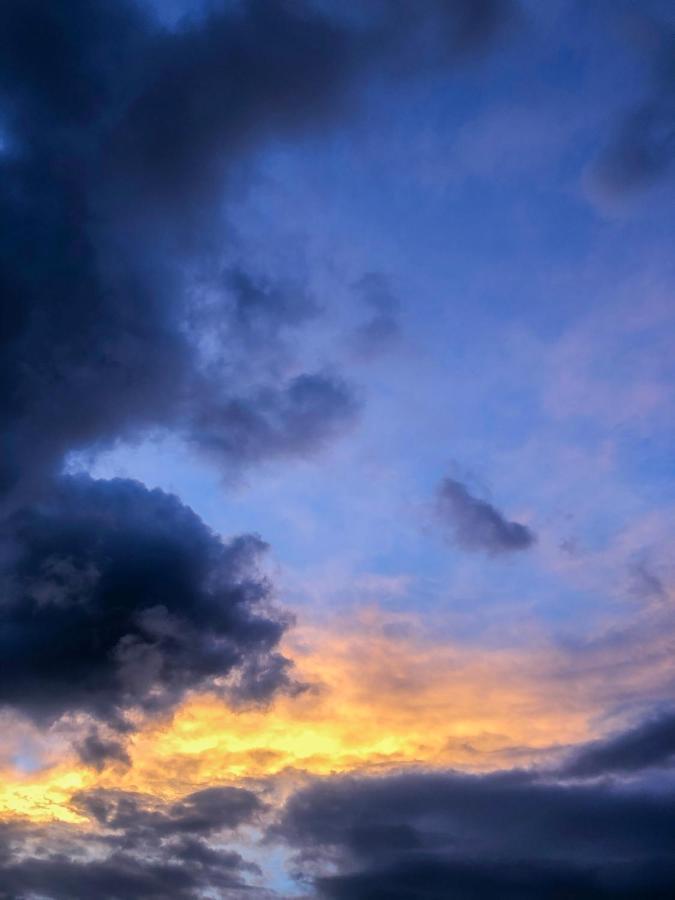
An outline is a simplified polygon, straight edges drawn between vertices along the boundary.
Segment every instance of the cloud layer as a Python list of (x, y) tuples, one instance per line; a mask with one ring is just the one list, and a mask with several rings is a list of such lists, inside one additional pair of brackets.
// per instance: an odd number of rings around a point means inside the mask
[(85, 829), (26, 828), (22, 823), (5, 824), (0, 833), (0, 898), (41, 896), (56, 900), (89, 900), (94, 896), (110, 900), (166, 898), (173, 900), (193, 900), (207, 890), (216, 890), (224, 896), (250, 895), (249, 877), (259, 874), (259, 868), (235, 851), (211, 847), (209, 840), (228, 838), (241, 825), (255, 821), (263, 807), (257, 795), (244, 789), (224, 787), (199, 791), (174, 804), (164, 804), (147, 795), (119, 792), (97, 792), (73, 796), (73, 806), (89, 821)]
[[(0, 640), (5, 675), (0, 690), (0, 702), (23, 711), (38, 720), (50, 721), (67, 712), (84, 712), (113, 723), (120, 723), (125, 710), (160, 711), (171, 707), (191, 689), (218, 689), (236, 699), (261, 699), (288, 682), (287, 663), (275, 650), (286, 623), (269, 608), (269, 585), (256, 566), (265, 546), (257, 536), (243, 536), (225, 544), (174, 497), (127, 480), (95, 481), (85, 476), (64, 479), (39, 504), (16, 511), (3, 527), (4, 595)], [(84, 743), (84, 756), (96, 757), (103, 748), (93, 739)]]
[(412, 900), (422, 897), (462, 900), (525, 898), (552, 900), (559, 898), (666, 898), (675, 889), (675, 865), (671, 837), (675, 825), (672, 793), (632, 792), (613, 785), (574, 786), (543, 782), (526, 773), (514, 772), (472, 777), (455, 773), (413, 773), (373, 779), (343, 778), (319, 782), (290, 798), (277, 832), (298, 848), (298, 870), (310, 877), (318, 859), (338, 866), (337, 875), (320, 875), (314, 883), (321, 897), (361, 900), (390, 897)]

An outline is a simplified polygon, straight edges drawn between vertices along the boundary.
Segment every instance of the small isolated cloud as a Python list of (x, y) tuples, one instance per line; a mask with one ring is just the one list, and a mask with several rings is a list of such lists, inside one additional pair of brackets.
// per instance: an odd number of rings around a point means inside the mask
[(472, 495), (463, 483), (452, 478), (445, 478), (440, 484), (437, 494), (437, 517), (442, 524), (450, 528), (454, 541), (462, 548), (471, 551), (483, 552), (494, 555), (524, 550), (532, 546), (536, 540), (536, 536), (532, 530), (523, 524), (506, 519), (504, 515), (491, 504)]
[(552, 900), (572, 897), (576, 900), (603, 900), (672, 897), (675, 886), (675, 859), (672, 839), (675, 817), (672, 794), (636, 793), (602, 784), (564, 785), (540, 780), (536, 774), (516, 771), (477, 776), (448, 772), (416, 772), (369, 778), (335, 778), (318, 781), (290, 797), (275, 832), (296, 849), (299, 871), (322, 872), (314, 881), (319, 896), (336, 900), (373, 900), (377, 898), (456, 900)]

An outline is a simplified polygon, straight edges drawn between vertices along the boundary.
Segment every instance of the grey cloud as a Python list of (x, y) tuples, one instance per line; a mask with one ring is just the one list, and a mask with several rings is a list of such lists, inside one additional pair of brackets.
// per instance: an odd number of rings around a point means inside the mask
[(675, 806), (669, 789), (660, 795), (605, 785), (572, 786), (540, 781), (536, 776), (515, 772), (476, 776), (453, 773), (417, 773), (365, 778), (337, 777), (316, 782), (291, 797), (274, 832), (296, 849), (298, 872), (312, 878), (320, 896), (361, 900), (395, 897), (407, 900), (423, 897), (459, 900), (561, 900), (565, 898), (666, 898), (675, 888), (675, 857), (672, 846)]
[(298, 375), (280, 387), (263, 386), (249, 396), (230, 398), (213, 397), (208, 404), (192, 408), (190, 437), (203, 451), (220, 459), (230, 460), (233, 465), (244, 462), (260, 462), (268, 458), (305, 456), (323, 447), (350, 425), (359, 405), (358, 398), (343, 379), (327, 373)]
[(454, 539), (458, 545), (469, 551), (482, 551), (493, 555), (514, 552), (530, 548), (537, 540), (533, 531), (523, 524), (506, 519), (503, 514), (488, 502), (477, 498), (470, 493), (464, 484), (452, 478), (445, 478), (438, 487), (436, 512), (439, 521), (450, 528)]
[(75, 745), (79, 758), (85, 765), (90, 766), (100, 772), (110, 763), (120, 763), (126, 766), (131, 766), (131, 760), (123, 743), (117, 739), (103, 737), (98, 729), (94, 729), (79, 743)]
[(669, 712), (649, 719), (630, 729), (585, 746), (575, 754), (564, 769), (564, 773), (573, 777), (591, 777), (618, 774), (638, 773), (651, 768), (671, 766), (675, 763), (675, 713)]
[(225, 829), (233, 829), (254, 820), (264, 808), (258, 796), (250, 790), (232, 787), (211, 787), (189, 794), (179, 801), (168, 805), (146, 795), (114, 790), (97, 790), (76, 794), (73, 798), (74, 806), (109, 831), (123, 834), (126, 844), (134, 846), (143, 841), (153, 841), (166, 836), (187, 834), (192, 835), (207, 835)]

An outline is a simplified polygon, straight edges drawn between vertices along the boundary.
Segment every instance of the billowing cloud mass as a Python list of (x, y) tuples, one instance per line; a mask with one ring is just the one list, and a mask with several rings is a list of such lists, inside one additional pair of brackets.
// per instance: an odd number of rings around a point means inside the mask
[[(223, 3), (166, 30), (144, 4), (82, 0), (72, 3), (11, 0), (0, 9), (0, 93), (3, 101), (0, 203), (3, 316), (0, 386), (3, 439), (0, 488), (9, 516), (3, 525), (3, 617), (0, 631), (6, 671), (0, 701), (44, 721), (75, 710), (113, 721), (129, 706), (148, 711), (169, 708), (189, 690), (238, 673), (232, 696), (261, 698), (286, 681), (285, 662), (273, 650), (284, 624), (267, 610), (254, 610), (268, 592), (251, 567), (263, 544), (248, 536), (224, 545), (174, 499), (128, 483), (64, 479), (58, 474), (68, 453), (167, 428), (226, 467), (312, 453), (340, 434), (359, 411), (354, 388), (336, 372), (284, 365), (273, 356), (283, 331), (298, 326), (316, 311), (304, 287), (266, 280), (225, 259), (230, 226), (223, 209), (235, 167), (268, 139), (326, 125), (346, 110), (371, 69), (403, 57), (422, 66), (443, 66), (450, 55), (482, 45), (510, 16), (507, 1), (434, 3), (410, 21), (397, 3), (380, 4), (359, 24), (308, 4)], [(98, 765), (106, 756), (124, 761), (124, 751), (94, 731), (79, 745), (82, 758)], [(439, 41), (434, 24), (448, 29)]]
[[(67, 712), (82, 712), (123, 727), (124, 711), (134, 708), (145, 713), (171, 708), (189, 689), (218, 689), (238, 699), (261, 699), (288, 682), (287, 662), (274, 650), (284, 630), (284, 620), (269, 609), (269, 585), (255, 565), (265, 546), (257, 536), (242, 536), (225, 544), (173, 496), (128, 480), (97, 481), (84, 476), (63, 479), (38, 503), (15, 512), (3, 525), (3, 596), (0, 644), (4, 672), (0, 687), (0, 703), (19, 709), (37, 720), (48, 722)], [(104, 755), (115, 755), (116, 749), (89, 735), (80, 752), (94, 763)]]
[(371, 779), (341, 778), (319, 781), (291, 798), (275, 831), (298, 849), (297, 866), (310, 881), (318, 859), (337, 864), (337, 874), (318, 876), (313, 882), (320, 897), (360, 900), (393, 897), (409, 900), (420, 898), (551, 900), (559, 898), (667, 898), (675, 888), (675, 859), (672, 843), (675, 814), (672, 791), (661, 795), (609, 785), (575, 786), (546, 782), (522, 771), (471, 777), (456, 773), (413, 773)]
[(669, 712), (641, 723), (632, 729), (591, 744), (585, 747), (573, 757), (565, 770), (568, 775), (579, 777), (592, 777), (607, 774), (629, 774), (652, 768), (665, 767), (675, 763), (675, 714)]
[[(250, 371), (244, 384), (227, 366), (207, 366), (186, 324), (196, 284), (216, 296), (232, 285), (238, 298), (229, 339), (247, 341), (249, 364), (258, 350), (269, 352), (264, 339), (251, 343), (252, 305), (258, 320), (295, 323), (298, 304), (262, 303), (245, 271), (230, 277), (220, 264), (229, 227), (221, 214), (232, 169), (245, 154), (273, 135), (288, 135), (327, 122), (341, 112), (370, 67), (410, 53), (417, 64), (444, 64), (448, 54), (483, 44), (507, 16), (507, 0), (479, 4), (435, 2), (409, 20), (399, 3), (376, 4), (373, 18), (359, 27), (306, 3), (216, 4), (208, 14), (187, 20), (180, 29), (165, 31), (142, 6), (131, 2), (10, 0), (0, 10), (0, 93), (3, 99), (0, 216), (3, 225), (0, 260), (4, 314), (0, 381), (4, 442), (0, 487), (7, 494), (33, 487), (57, 471), (66, 452), (161, 426), (176, 428), (228, 465), (240, 455), (244, 461), (311, 450), (352, 419), (357, 406), (346, 383), (314, 371), (262, 383)], [(447, 29), (441, 41), (433, 23)]]
[(456, 543), (464, 549), (471, 551), (480, 551), (495, 555), (527, 549), (535, 543), (536, 536), (528, 527), (520, 523), (506, 519), (502, 513), (488, 502), (477, 498), (470, 493), (464, 484), (454, 478), (445, 478), (437, 490), (437, 515), (440, 521), (449, 528)]
[[(675, 889), (675, 856), (672, 845), (674, 797), (672, 781), (659, 784), (643, 779), (653, 767), (673, 768), (675, 746), (672, 714), (666, 714), (606, 739), (580, 746), (569, 764), (544, 772), (515, 770), (481, 775), (421, 771), (367, 778), (347, 777), (317, 780), (291, 797), (271, 833), (295, 847), (298, 876), (314, 884), (319, 896), (332, 898), (449, 897), (465, 900), (476, 898), (625, 898), (667, 898)], [(327, 862), (338, 869), (332, 876), (323, 874)], [(632, 784), (614, 777), (632, 774)]]
[(150, 796), (124, 792), (98, 792), (73, 796), (73, 806), (87, 821), (87, 829), (55, 828), (34, 829), (18, 821), (5, 825), (0, 834), (0, 898), (41, 896), (56, 900), (90, 900), (95, 897), (117, 900), (161, 898), (188, 900), (203, 896), (203, 890), (217, 891), (225, 897), (251, 896), (249, 879), (259, 873), (258, 867), (235, 851), (212, 846), (208, 841), (232, 837), (233, 831), (242, 825), (256, 820), (263, 806), (257, 795), (244, 789), (224, 787), (200, 791), (187, 796), (180, 802), (167, 805)]
[[(270, 131), (294, 129), (334, 106), (354, 65), (350, 34), (317, 15), (295, 14), (283, 4), (264, 13), (261, 4), (251, 3), (238, 12), (226, 7), (178, 32), (164, 33), (132, 3), (50, 3), (33, 0), (2, 5), (0, 86), (4, 99), (1, 214), (4, 239), (0, 250), (6, 321), (3, 331), (2, 387), (5, 442), (2, 483), (5, 492), (56, 471), (66, 451), (160, 425), (179, 425), (199, 442), (205, 413), (231, 420), (233, 407), (246, 406), (242, 385), (203, 369), (197, 347), (184, 326), (192, 281), (217, 265), (218, 243), (211, 234), (224, 226), (219, 215), (227, 167), (252, 142)], [(322, 432), (321, 413), (330, 424), (354, 411), (346, 387), (308, 373), (309, 382), (322, 396), (322, 412), (314, 411), (307, 440), (315, 442)], [(297, 426), (297, 386), (266, 393), (266, 404), (282, 430)], [(239, 435), (247, 445), (248, 417), (236, 415)], [(251, 414), (257, 456), (261, 455), (258, 418)], [(292, 437), (293, 447), (304, 446), (300, 426)], [(284, 317), (284, 310), (274, 303), (273, 316)]]

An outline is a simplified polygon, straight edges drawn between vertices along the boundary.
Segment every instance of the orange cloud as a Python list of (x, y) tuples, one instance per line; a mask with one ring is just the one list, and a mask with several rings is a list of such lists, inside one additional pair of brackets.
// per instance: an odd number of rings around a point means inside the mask
[(73, 791), (95, 786), (147, 792), (168, 800), (205, 785), (269, 777), (298, 770), (314, 774), (373, 770), (412, 764), (479, 771), (536, 763), (562, 747), (597, 736), (597, 723), (609, 704), (608, 692), (649, 693), (672, 676), (672, 656), (665, 653), (641, 667), (638, 658), (626, 658), (626, 648), (610, 642), (580, 656), (547, 647), (514, 650), (484, 649), (448, 642), (434, 642), (424, 636), (413, 617), (386, 617), (373, 610), (364, 612), (350, 627), (301, 627), (293, 633), (285, 650), (295, 661), (297, 676), (310, 687), (296, 696), (280, 696), (269, 707), (235, 710), (211, 695), (192, 696), (169, 720), (150, 722), (135, 735), (130, 749), (133, 767), (111, 767), (99, 775), (70, 758), (43, 772), (21, 776), (6, 771), (0, 794), (0, 811), (24, 814), (36, 819), (77, 820), (67, 801)]

